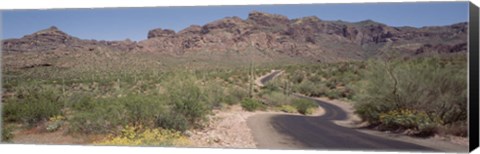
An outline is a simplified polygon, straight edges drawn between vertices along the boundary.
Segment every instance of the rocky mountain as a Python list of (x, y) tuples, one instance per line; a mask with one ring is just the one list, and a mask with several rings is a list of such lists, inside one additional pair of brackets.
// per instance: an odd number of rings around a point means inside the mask
[(129, 40), (121, 41), (107, 41), (87, 40), (81, 39), (71, 36), (60, 30), (57, 27), (53, 26), (52, 27), (45, 29), (23, 37), (19, 39), (11, 39), (3, 40), (2, 50), (8, 52), (23, 52), (34, 51), (38, 52), (55, 51), (80, 51), (107, 50), (121, 50), (128, 51), (134, 49), (137, 43)]
[(214, 21), (202, 26), (198, 25), (193, 25), (178, 32), (172, 30), (159, 28), (148, 31), (147, 39), (137, 42), (127, 41), (100, 41), (79, 39), (68, 35), (54, 27), (31, 34), (18, 39), (3, 40), (3, 50), (8, 52), (23, 51), (39, 51), (62, 50), (66, 51), (87, 50), (113, 50), (170, 53), (181, 54), (187, 52), (202, 52), (206, 51), (213, 52), (232, 51), (240, 53), (249, 51), (267, 53), (271, 55), (283, 54), (281, 55), (308, 57), (318, 61), (363, 59), (372, 56), (378, 55), (386, 51), (396, 51), (405, 55), (419, 55), (427, 53), (447, 53), (466, 52), (467, 46), (467, 30), (468, 26), (467, 22), (444, 26), (424, 27), (420, 28), (408, 27), (394, 27), (369, 20), (359, 22), (325, 21), (313, 16), (294, 19), (290, 19), (285, 16), (252, 11), (245, 20), (238, 17), (228, 17)]

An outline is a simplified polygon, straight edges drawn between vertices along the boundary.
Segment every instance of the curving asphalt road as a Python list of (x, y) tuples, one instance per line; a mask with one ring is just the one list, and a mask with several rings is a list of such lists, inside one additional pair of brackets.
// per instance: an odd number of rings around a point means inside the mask
[[(340, 126), (332, 122), (335, 120), (343, 120), (347, 119), (347, 113), (339, 107), (329, 103), (324, 102), (307, 97), (301, 96), (296, 96), (311, 99), (324, 109), (325, 113), (320, 116), (306, 116), (286, 114), (261, 114), (250, 117), (247, 121), (248, 126), (250, 127), (258, 148), (279, 149), (325, 149), (348, 150), (364, 150), (387, 151), (437, 151), (437, 150), (415, 144), (388, 139), (363, 133), (354, 129)], [(266, 80), (260, 80), (264, 83), (269, 81), (273, 76)]]
[(266, 77), (261, 78), (260, 81), (263, 85), (264, 84), (274, 78), (277, 74), (281, 73), (281, 71), (277, 70), (270, 73), (271, 74), (264, 76)]

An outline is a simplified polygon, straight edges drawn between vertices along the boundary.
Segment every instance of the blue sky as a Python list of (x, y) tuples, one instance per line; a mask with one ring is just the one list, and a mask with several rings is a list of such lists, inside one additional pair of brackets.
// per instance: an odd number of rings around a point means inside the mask
[(51, 26), (56, 26), (63, 31), (71, 35), (84, 39), (109, 40), (123, 40), (128, 38), (137, 41), (146, 39), (148, 31), (155, 28), (172, 29), (177, 32), (193, 24), (202, 25), (215, 20), (228, 16), (237, 16), (246, 20), (248, 13), (254, 10), (264, 12), (284, 15), (292, 19), (307, 16), (316, 16), (323, 20), (340, 20), (354, 22), (369, 19), (389, 25), (394, 26), (411, 26), (415, 27), (447, 25), (460, 22), (464, 22), (468, 20), (468, 2), (438, 2), (436, 3), (388, 3), (344, 4), (274, 5), (227, 6), (176, 7), (125, 8), (66, 9), (44, 10), (4, 10), (1, 12), (2, 18), (2, 38), (19, 38), (23, 36)]

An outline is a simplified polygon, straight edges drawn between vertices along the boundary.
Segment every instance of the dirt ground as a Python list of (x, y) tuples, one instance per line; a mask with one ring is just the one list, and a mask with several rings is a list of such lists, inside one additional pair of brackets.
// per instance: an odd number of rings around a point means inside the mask
[(45, 125), (41, 124), (36, 127), (29, 129), (22, 130), (14, 132), (14, 137), (12, 140), (13, 143), (18, 144), (55, 144), (59, 145), (64, 144), (76, 144), (87, 145), (97, 138), (100, 138), (97, 136), (71, 135), (67, 135), (66, 133), (67, 129), (63, 127), (62, 127), (58, 130), (54, 132), (49, 132), (45, 130)]

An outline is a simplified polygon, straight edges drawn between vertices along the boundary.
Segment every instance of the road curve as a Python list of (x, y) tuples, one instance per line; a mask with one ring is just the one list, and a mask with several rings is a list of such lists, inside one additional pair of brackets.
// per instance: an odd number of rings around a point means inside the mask
[(263, 85), (264, 84), (272, 79), (277, 75), (282, 72), (278, 70), (274, 70), (276, 71), (273, 71), (267, 75), (260, 79), (260, 81)]
[[(257, 148), (276, 149), (315, 149), (348, 150), (364, 150), (387, 151), (437, 151), (437, 150), (415, 144), (384, 138), (363, 133), (352, 128), (343, 127), (336, 124), (332, 121), (339, 120), (346, 120), (348, 115), (339, 107), (335, 105), (303, 96), (296, 96), (306, 98), (316, 102), (320, 107), (324, 109), (325, 113), (320, 116), (306, 116), (287, 114), (261, 114), (255, 115), (247, 119), (247, 123), (251, 130), (257, 144)], [(270, 81), (262, 79), (263, 83)]]

